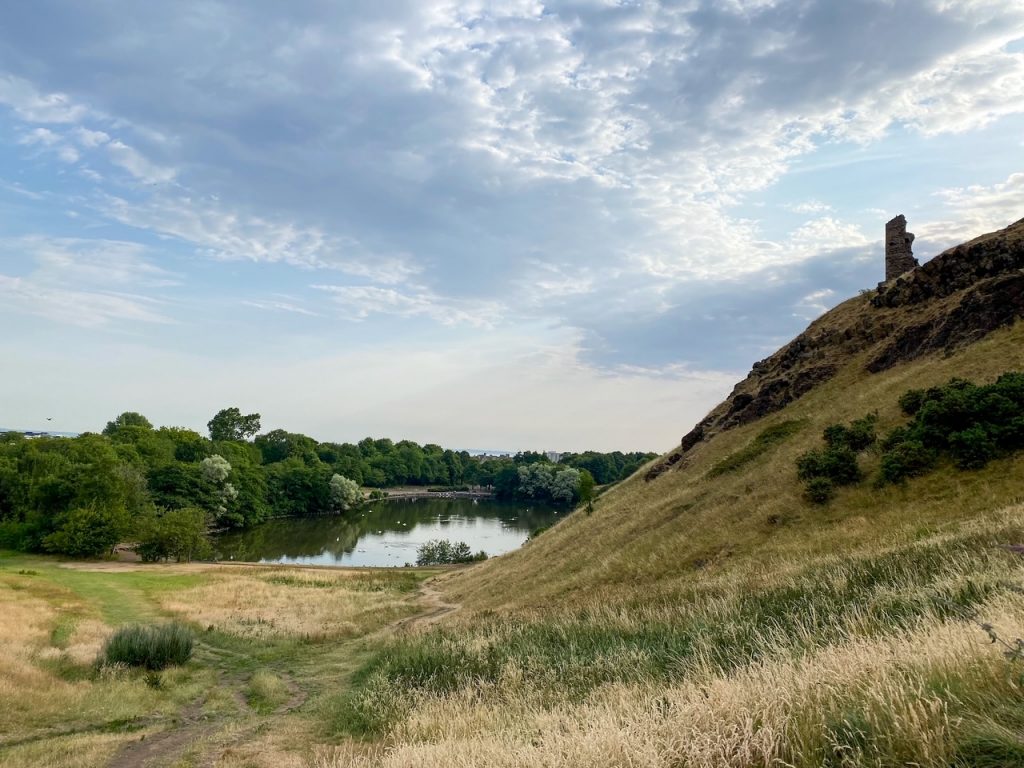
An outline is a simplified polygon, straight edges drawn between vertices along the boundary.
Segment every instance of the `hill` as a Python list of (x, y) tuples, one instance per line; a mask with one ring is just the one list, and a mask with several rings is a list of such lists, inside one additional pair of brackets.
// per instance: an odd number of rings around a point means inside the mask
[[(1020, 498), (1024, 485), (1016, 459), (977, 473), (935, 473), (903, 487), (850, 491), (824, 511), (804, 503), (795, 470), (795, 457), (817, 443), (825, 426), (878, 411), (882, 430), (903, 421), (897, 399), (906, 389), (935, 386), (955, 377), (988, 382), (1006, 370), (1024, 370), (1024, 328), (1013, 323), (1024, 314), (1024, 220), (951, 249), (904, 276), (846, 301), (813, 322), (805, 332), (754, 367), (727, 398), (682, 438), (680, 446), (602, 498), (593, 515), (575, 515), (530, 545), (447, 583), (453, 594), (480, 608), (540, 606), (597, 588), (629, 592), (638, 581), (650, 584), (692, 577), (695, 567), (706, 573), (726, 560), (752, 558), (761, 564), (779, 556), (829, 554), (928, 525), (947, 524)], [(750, 447), (760, 433), (783, 424), (792, 425), (792, 435), (755, 460), (730, 473), (711, 472), (713, 467)]]
[[(899, 485), (864, 482), (842, 488), (827, 506), (807, 502), (797, 475), (797, 457), (822, 445), (825, 427), (875, 414), (880, 435), (908, 421), (899, 400), (911, 388), (939, 387), (956, 377), (984, 384), (1024, 365), (1024, 221), (947, 251), (916, 270), (840, 304), (774, 355), (755, 364), (749, 376), (672, 450), (599, 498), (593, 511), (579, 510), (517, 551), (434, 582), (462, 609), (432, 631), (408, 636), (382, 648), (325, 716), (328, 733), (383, 737), (389, 749), (365, 760), (367, 765), (634, 766), (1024, 766), (1024, 692), (1019, 685), (1024, 631), (1024, 561), (1011, 547), (1024, 542), (1024, 453), (1015, 453), (968, 471), (947, 463)], [(877, 475), (881, 451), (873, 448), (859, 459), (869, 477)]]

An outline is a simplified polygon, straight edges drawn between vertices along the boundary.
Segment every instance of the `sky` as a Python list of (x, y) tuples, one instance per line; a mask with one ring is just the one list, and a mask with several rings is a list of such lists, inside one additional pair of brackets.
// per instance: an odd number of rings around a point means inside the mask
[(1024, 217), (1024, 5), (1017, 0), (381, 0), (371, 3), (180, 0), (175, 2), (37, 0), (4, 8), (0, 43), (0, 426), (95, 431), (123, 410), (141, 411), (155, 423), (199, 429), (224, 406), (262, 414), (262, 424), (339, 442), (386, 436), (467, 449), (668, 450), (751, 369), (825, 310), (882, 279), (884, 221), (905, 213), (919, 259)]

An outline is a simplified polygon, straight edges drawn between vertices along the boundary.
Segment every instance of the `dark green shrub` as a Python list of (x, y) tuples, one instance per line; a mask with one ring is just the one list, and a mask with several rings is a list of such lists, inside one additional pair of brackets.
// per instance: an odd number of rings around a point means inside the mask
[(936, 452), (925, 447), (921, 442), (914, 440), (905, 440), (894, 444), (883, 453), (881, 461), (881, 482), (886, 483), (893, 483), (900, 482), (906, 478), (923, 474), (933, 467), (937, 459)]
[(979, 469), (995, 458), (1024, 448), (1024, 373), (1010, 372), (1001, 375), (994, 384), (979, 385), (960, 379), (952, 379), (944, 386), (906, 392), (900, 399), (901, 409), (913, 419), (905, 426), (894, 429), (883, 442), (881, 482), (897, 482), (907, 477), (927, 471), (941, 455), (948, 455), (960, 469)]
[(948, 439), (949, 452), (959, 468), (964, 469), (977, 469), (983, 467), (998, 454), (998, 447), (985, 428), (979, 425), (962, 431), (951, 434)]
[(156, 671), (187, 662), (191, 657), (193, 649), (193, 634), (187, 626), (177, 622), (156, 626), (131, 625), (120, 628), (107, 640), (101, 653), (100, 661), (106, 665), (119, 664)]
[(909, 390), (899, 397), (899, 405), (904, 414), (908, 416), (913, 416), (919, 411), (926, 394), (924, 390)]
[(846, 449), (855, 453), (862, 451), (874, 444), (877, 437), (876, 432), (877, 414), (870, 414), (862, 418), (854, 421), (847, 426), (837, 424), (826, 427), (823, 434), (826, 443), (829, 448), (835, 450)]
[(464, 542), (453, 543), (447, 540), (431, 540), (420, 546), (417, 551), (417, 565), (421, 566), (466, 563), (487, 559), (487, 555), (483, 551), (473, 554), (470, 549), (469, 545)]
[(144, 562), (156, 562), (173, 558), (180, 562), (189, 562), (193, 559), (202, 559), (210, 556), (212, 549), (208, 534), (208, 516), (204, 510), (194, 507), (187, 507), (143, 515), (136, 525), (138, 542), (135, 549)]
[(818, 449), (809, 451), (801, 455), (797, 460), (798, 476), (802, 481), (807, 482), (815, 478), (825, 478), (837, 486), (854, 484), (862, 478), (862, 474), (858, 465), (856, 453), (847, 448), (829, 448), (824, 450)]
[(804, 495), (805, 499), (813, 503), (820, 504), (827, 504), (835, 495), (835, 486), (833, 482), (827, 478), (823, 477), (813, 477), (808, 480), (805, 486)]

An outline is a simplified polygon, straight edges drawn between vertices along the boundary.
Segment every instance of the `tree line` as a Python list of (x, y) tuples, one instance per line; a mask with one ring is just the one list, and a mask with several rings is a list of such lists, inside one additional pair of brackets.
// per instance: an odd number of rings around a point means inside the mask
[(368, 438), (355, 443), (320, 442), (308, 436), (279, 429), (260, 434), (260, 414), (243, 414), (238, 408), (225, 408), (208, 422), (208, 436), (180, 427), (155, 427), (142, 414), (126, 411), (107, 423), (101, 433), (85, 433), (73, 438), (52, 437), (28, 439), (19, 433), (0, 433), (0, 547), (88, 556), (102, 555), (127, 538), (138, 541), (146, 559), (188, 559), (204, 555), (206, 528), (246, 527), (276, 516), (339, 514), (363, 502), (361, 487), (378, 488), (403, 485), (437, 487), (484, 486), (502, 498), (525, 498), (568, 506), (589, 499), (594, 483), (605, 484), (622, 479), (655, 454), (596, 453), (568, 454), (557, 465), (538, 452), (523, 452), (510, 457), (483, 458), (431, 444)]

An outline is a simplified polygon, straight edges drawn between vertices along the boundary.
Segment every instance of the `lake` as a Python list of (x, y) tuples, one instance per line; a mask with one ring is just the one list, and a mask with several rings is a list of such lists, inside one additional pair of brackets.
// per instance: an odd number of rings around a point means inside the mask
[(467, 543), (474, 553), (483, 550), (490, 556), (518, 549), (535, 528), (552, 524), (567, 513), (532, 503), (463, 499), (428, 499), (380, 501), (342, 516), (302, 517), (275, 519), (246, 530), (219, 534), (213, 542), (220, 558), (252, 562), (330, 566), (401, 566), (415, 563), (418, 547), (427, 541), (441, 539)]

